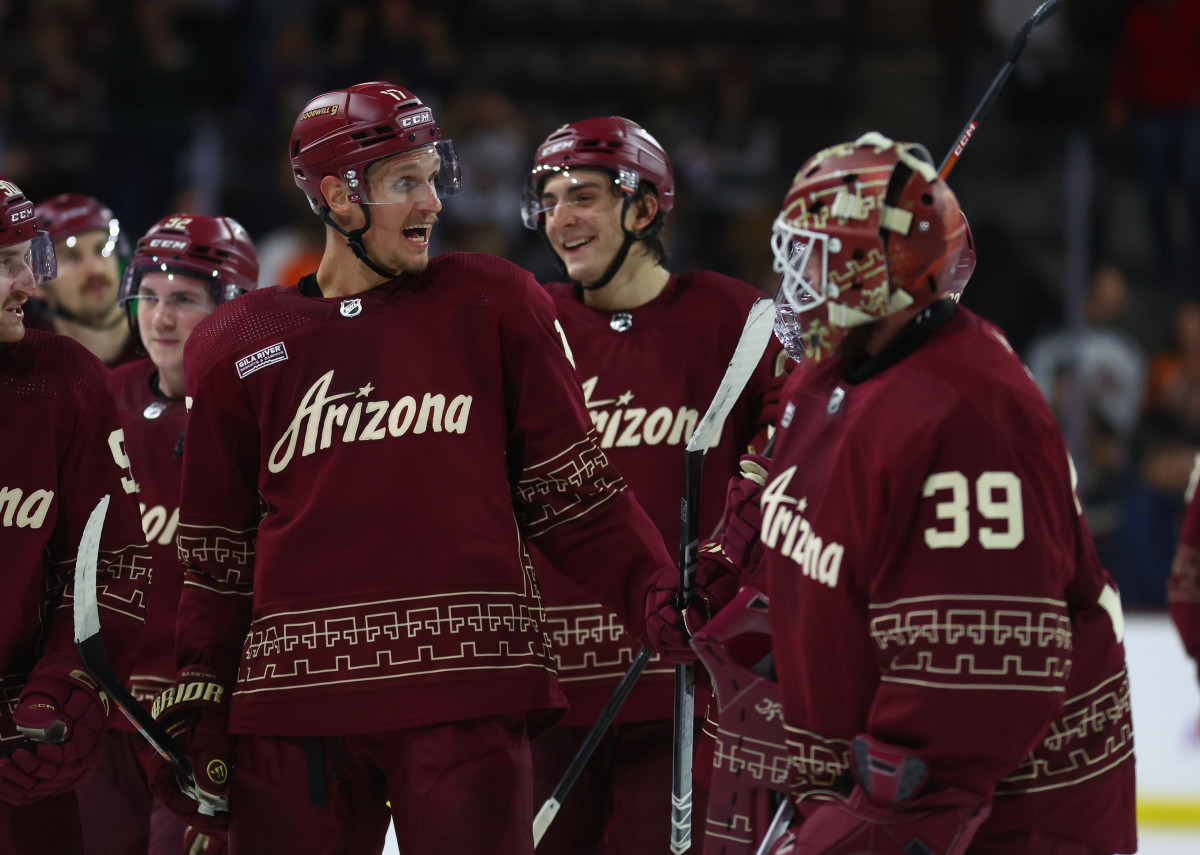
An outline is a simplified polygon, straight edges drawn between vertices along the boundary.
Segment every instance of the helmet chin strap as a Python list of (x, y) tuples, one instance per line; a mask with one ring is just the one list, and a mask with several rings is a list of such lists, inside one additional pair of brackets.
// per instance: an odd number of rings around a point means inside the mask
[(633, 200), (633, 196), (627, 196), (623, 201), (620, 220), (624, 238), (623, 242), (605, 271), (599, 279), (589, 285), (579, 282), (575, 283), (577, 291), (593, 291), (598, 290), (608, 285), (627, 259), (628, 254), (634, 243), (648, 239), (660, 231), (663, 226), (663, 218), (659, 214), (653, 222), (639, 233), (635, 233), (626, 228), (624, 224), (625, 218)]
[(359, 205), (364, 214), (364, 225), (360, 228), (349, 231), (343, 228), (333, 220), (327, 208), (321, 217), (325, 223), (347, 238), (347, 244), (357, 258), (373, 272), (390, 280), (398, 278), (402, 273), (387, 270), (376, 263), (370, 258), (362, 241), (363, 234), (370, 228), (371, 220), (369, 206), (360, 202)]

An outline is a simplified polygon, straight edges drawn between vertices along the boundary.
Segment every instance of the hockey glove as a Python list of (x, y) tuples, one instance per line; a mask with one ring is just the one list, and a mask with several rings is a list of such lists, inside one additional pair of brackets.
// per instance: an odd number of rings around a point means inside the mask
[(696, 661), (696, 655), (691, 645), (691, 634), (702, 626), (737, 594), (738, 586), (738, 570), (722, 552), (720, 544), (710, 542), (699, 548), (696, 575), (688, 597), (686, 613), (681, 615), (677, 605), (679, 575), (677, 568), (664, 568), (655, 576), (646, 600), (646, 619), (647, 635), (651, 645), (666, 661), (678, 664), (690, 664)]
[(751, 570), (757, 566), (762, 557), (761, 533), (762, 515), (759, 499), (767, 478), (770, 460), (762, 455), (743, 455), (740, 460), (740, 474), (731, 478), (727, 487), (725, 509), (720, 529), (720, 543), (725, 555), (742, 573)]
[(829, 803), (818, 808), (773, 848), (772, 854), (841, 855), (868, 852), (878, 855), (963, 855), (975, 834), (992, 809), (976, 794), (953, 788), (921, 794), (929, 775), (926, 763), (912, 750), (881, 743), (862, 735), (852, 742), (852, 763), (857, 783), (847, 802)]
[(0, 760), (0, 799), (14, 805), (25, 805), (45, 797), (70, 790), (99, 761), (98, 742), (108, 724), (109, 708), (108, 699), (89, 675), (80, 669), (68, 670), (48, 667), (44, 661), (34, 671), (21, 695), (12, 721), (27, 740), (14, 747), (9, 757)]
[(193, 827), (189, 826), (184, 835), (184, 849), (185, 855), (225, 855), (227, 847), (227, 835), (221, 832), (211, 831), (205, 833), (198, 831)]
[(191, 665), (180, 671), (173, 686), (164, 691), (154, 702), (152, 711), (155, 718), (177, 742), (192, 764), (196, 789), (190, 790), (179, 779), (170, 763), (155, 753), (150, 759), (147, 772), (151, 790), (175, 813), (196, 830), (204, 833), (226, 830), (229, 820), (227, 797), (234, 755), (233, 744), (228, 733), (229, 693), (224, 684), (209, 669)]

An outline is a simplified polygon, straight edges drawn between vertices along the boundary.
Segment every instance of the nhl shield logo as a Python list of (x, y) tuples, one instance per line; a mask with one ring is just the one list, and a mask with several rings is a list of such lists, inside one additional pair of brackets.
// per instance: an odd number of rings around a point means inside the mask
[(362, 310), (362, 303), (361, 298), (345, 299), (340, 305), (340, 314), (344, 317), (351, 318), (360, 314)]
[(617, 312), (610, 319), (610, 326), (614, 331), (621, 332), (627, 331), (632, 327), (633, 319), (631, 314), (627, 312)]
[(143, 412), (144, 419), (158, 419), (167, 409), (167, 405), (162, 402), (155, 401), (146, 406)]

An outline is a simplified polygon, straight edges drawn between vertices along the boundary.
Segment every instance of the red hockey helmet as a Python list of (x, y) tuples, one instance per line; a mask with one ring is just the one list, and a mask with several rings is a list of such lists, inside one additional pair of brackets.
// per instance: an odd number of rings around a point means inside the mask
[(549, 135), (539, 147), (522, 195), (522, 219), (527, 228), (536, 230), (542, 227), (545, 210), (541, 204), (542, 185), (550, 175), (563, 172), (575, 167), (601, 168), (612, 174), (620, 191), (630, 196), (636, 192), (641, 182), (648, 182), (654, 189), (659, 201), (660, 216), (664, 218), (673, 209), (675, 185), (671, 163), (663, 147), (638, 124), (618, 116), (590, 118), (564, 125)]
[(775, 269), (782, 274), (778, 295), (776, 333), (792, 357), (818, 360), (833, 350), (848, 328), (873, 322), (908, 308), (923, 308), (938, 299), (959, 296), (973, 267), (973, 249), (965, 277), (958, 267), (970, 234), (956, 196), (938, 176), (927, 152), (919, 145), (895, 142), (877, 133), (868, 133), (855, 141), (824, 149), (800, 168), (773, 227), (772, 247)]
[(69, 242), (76, 236), (89, 231), (101, 231), (109, 235), (103, 253), (106, 257), (116, 250), (120, 236), (120, 225), (112, 211), (97, 198), (75, 193), (64, 193), (38, 204), (36, 210), (39, 222), (55, 242), (65, 240)]
[(430, 108), (408, 90), (387, 82), (375, 81), (329, 92), (312, 99), (300, 113), (292, 130), (289, 152), (295, 182), (306, 195), (314, 212), (324, 215), (328, 209), (320, 185), (324, 176), (333, 175), (345, 181), (351, 191), (350, 201), (359, 204), (385, 201), (368, 199), (365, 175), (370, 164), (383, 158), (429, 147), (435, 148), (442, 162), (435, 186), (441, 195), (452, 195), (461, 189), (461, 177), (457, 158), (450, 140), (444, 139)]
[(29, 241), (30, 245), (25, 261), (37, 283), (48, 281), (58, 274), (52, 239), (46, 231), (39, 231), (39, 221), (33, 202), (25, 196), (17, 185), (0, 174), (0, 247), (14, 245)]
[(139, 242), (121, 281), (120, 301), (130, 315), (131, 324), (136, 313), (136, 298), (142, 276), (151, 270), (183, 274), (207, 283), (214, 303), (219, 304), (257, 287), (259, 262), (256, 250), (244, 228), (233, 218), (179, 213), (165, 217), (149, 229)]

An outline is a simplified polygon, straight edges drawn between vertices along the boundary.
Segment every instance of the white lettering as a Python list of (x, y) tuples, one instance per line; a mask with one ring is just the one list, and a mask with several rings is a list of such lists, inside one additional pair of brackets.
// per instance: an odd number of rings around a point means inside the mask
[(41, 489), (32, 491), (26, 496), (21, 488), (11, 487), (0, 487), (0, 509), (3, 513), (2, 520), (3, 527), (11, 527), (15, 524), (19, 528), (40, 529), (44, 524), (54, 498), (54, 492)]

